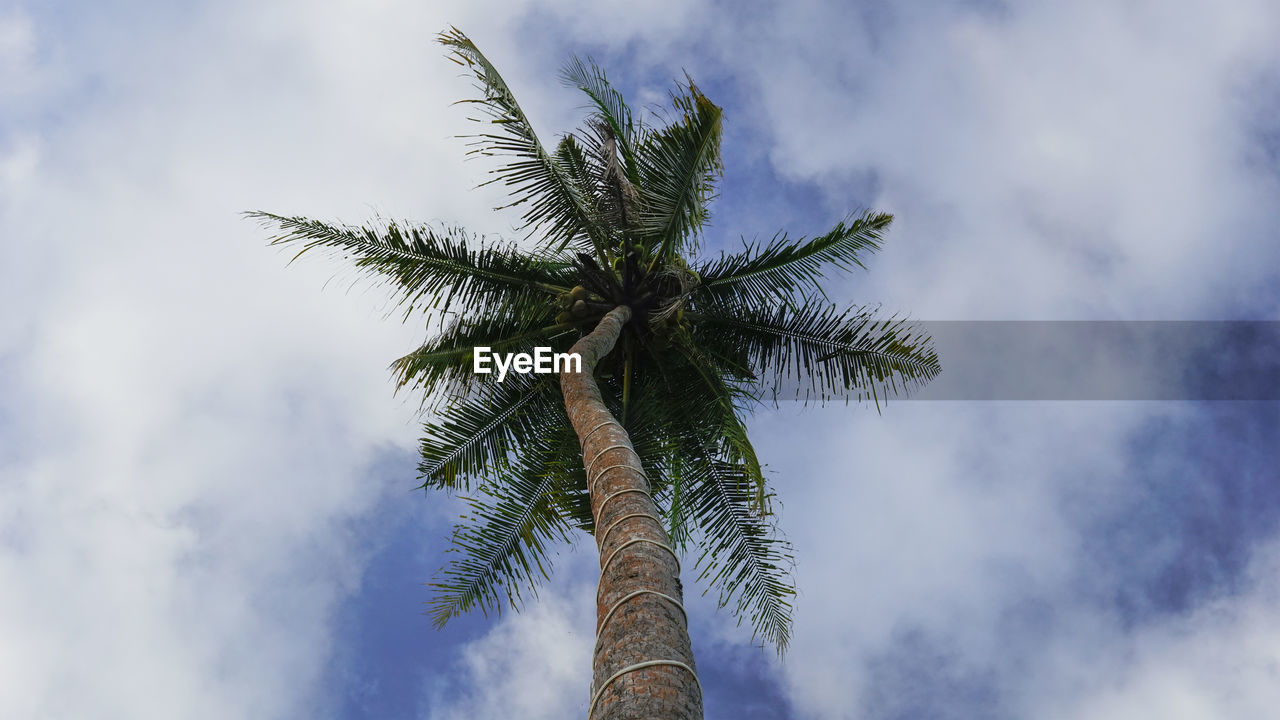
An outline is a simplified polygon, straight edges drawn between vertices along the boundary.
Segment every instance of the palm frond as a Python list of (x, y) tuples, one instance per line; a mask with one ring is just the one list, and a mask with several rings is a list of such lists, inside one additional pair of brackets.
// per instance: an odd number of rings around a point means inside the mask
[(628, 412), (625, 427), (644, 468), (655, 500), (666, 516), (666, 528), (670, 539), (677, 547), (684, 548), (689, 538), (689, 526), (682, 502), (684, 491), (683, 468), (686, 461), (681, 449), (697, 445), (715, 437), (715, 430), (712, 424), (701, 426), (702, 414), (690, 412), (692, 394), (701, 388), (687, 388), (687, 383), (669, 382), (660, 367), (653, 366), (637, 373), (632, 402)]
[(482, 487), (480, 495), (469, 499), (470, 513), (454, 529), (450, 551), (461, 555), (441, 569), (432, 585), (437, 591), (430, 604), (432, 617), (439, 628), (451, 618), (478, 606), (487, 617), (488, 611), (500, 612), (505, 603), (519, 609), (526, 591), (536, 596), (538, 583), (549, 577), (551, 565), (548, 551), (552, 543), (569, 541), (571, 529), (557, 507), (556, 490), (563, 481), (549, 464), (560, 453), (553, 438), (527, 439), (521, 447), (521, 457), (512, 466), (493, 468), (494, 481)]
[(420, 447), (419, 479), (423, 480), (422, 488), (468, 490), (490, 470), (506, 468), (512, 452), (518, 450), (523, 442), (536, 440), (547, 433), (546, 428), (561, 400), (555, 384), (542, 375), (511, 375), (502, 383), (495, 382), (477, 386), (471, 394), (455, 401), (443, 419), (425, 425)]
[(528, 205), (522, 218), (530, 232), (541, 231), (549, 247), (561, 250), (567, 246), (599, 252), (609, 244), (609, 231), (595, 218), (590, 202), (572, 180), (568, 171), (549, 154), (507, 84), (492, 64), (466, 35), (455, 28), (440, 35), (438, 40), (451, 50), (450, 58), (472, 71), (484, 98), (462, 101), (477, 105), (495, 129), (475, 136), (476, 148), (471, 152), (483, 155), (505, 155), (513, 158), (494, 172), (494, 180), (507, 186), (514, 199), (507, 207)]
[(573, 57), (562, 70), (561, 79), (568, 86), (579, 89), (587, 95), (594, 108), (593, 116), (607, 126), (616, 140), (627, 178), (632, 184), (639, 181), (635, 149), (636, 136), (641, 132), (640, 124), (635, 122), (630, 108), (619, 91), (610, 84), (604, 71), (591, 60)]
[(748, 619), (755, 635), (774, 645), (780, 654), (784, 652), (790, 639), (792, 604), (795, 591), (788, 574), (793, 561), (789, 544), (778, 536), (766, 517), (754, 511), (756, 490), (752, 473), (742, 464), (704, 456), (689, 465), (690, 478), (684, 483), (687, 489), (683, 502), (698, 529), (702, 552), (698, 560), (699, 579), (719, 592), (719, 605), (724, 608), (736, 595), (735, 612), (740, 621)]
[(676, 122), (649, 135), (639, 153), (641, 211), (636, 230), (646, 246), (654, 250), (654, 261), (663, 262), (670, 253), (687, 250), (708, 218), (708, 204), (714, 193), (714, 184), (722, 170), (720, 151), (722, 110), (704, 96), (690, 80), (683, 93), (673, 95), (673, 104), (680, 116)]
[(558, 144), (555, 155), (555, 159), (565, 170), (569, 179), (578, 189), (584, 199), (594, 205), (600, 201), (594, 195), (593, 191), (592, 170), (589, 159), (583, 148), (572, 134), (563, 137)]
[(819, 282), (827, 266), (833, 266), (841, 270), (851, 270), (854, 266), (865, 268), (862, 256), (880, 249), (884, 232), (893, 220), (891, 214), (868, 212), (841, 222), (826, 234), (810, 239), (791, 240), (783, 233), (764, 245), (748, 245), (742, 253), (724, 256), (698, 269), (703, 281), (697, 292), (705, 297), (723, 298), (738, 294), (792, 298), (799, 293), (822, 292)]
[(688, 364), (687, 377), (695, 381), (683, 391), (684, 403), (699, 409), (686, 413), (703, 428), (709, 428), (713, 434), (706, 439), (726, 449), (729, 460), (741, 468), (755, 488), (755, 511), (762, 516), (767, 515), (766, 499), (768, 495), (767, 482), (739, 414), (740, 410), (750, 410), (759, 400), (757, 395), (736, 382), (726, 380), (735, 376), (716, 362), (715, 356), (689, 339), (680, 339), (675, 346)]
[(590, 496), (587, 486), (587, 479), (578, 438), (561, 403), (555, 407), (555, 426), (558, 430), (558, 436), (549, 436), (555, 445), (553, 450), (546, 458), (546, 471), (554, 475), (556, 482), (552, 490), (552, 501), (560, 514), (569, 523), (589, 534), (595, 534), (594, 519)]
[(628, 234), (638, 215), (639, 194), (628, 173), (626, 160), (621, 156), (619, 139), (609, 124), (594, 117), (588, 124), (591, 137), (590, 167), (595, 181), (592, 196), (596, 198), (599, 216), (615, 228), (623, 237)]
[(467, 391), (487, 376), (475, 372), (476, 347), (488, 347), (492, 353), (531, 352), (535, 346), (541, 345), (559, 351), (568, 347), (578, 335), (572, 323), (556, 323), (549, 317), (550, 309), (539, 316), (530, 313), (520, 317), (486, 314), (476, 319), (461, 317), (416, 350), (396, 360), (391, 366), (399, 388), (410, 387), (419, 388), (427, 393), (441, 388), (456, 393)]
[(283, 233), (272, 238), (272, 244), (301, 244), (297, 257), (317, 249), (353, 261), (355, 267), (393, 287), (409, 310), (419, 306), (446, 307), (452, 302), (474, 309), (501, 309), (507, 312), (529, 310), (540, 312), (556, 294), (570, 290), (573, 280), (567, 258), (521, 252), (512, 245), (484, 245), (460, 230), (448, 229), (438, 231), (423, 227), (404, 227), (392, 220), (384, 227), (336, 225), (301, 217), (288, 217), (262, 212), (251, 212), (246, 215), (279, 228)]
[(785, 399), (825, 401), (837, 397), (859, 400), (872, 399), (879, 408), (880, 399), (917, 389), (940, 372), (940, 364), (931, 343), (909, 320), (892, 317), (881, 320), (864, 308), (851, 308), (841, 311), (835, 306), (808, 299), (800, 303), (772, 302), (700, 307), (695, 317), (697, 342), (704, 347), (726, 347), (743, 351), (762, 378), (762, 396)]

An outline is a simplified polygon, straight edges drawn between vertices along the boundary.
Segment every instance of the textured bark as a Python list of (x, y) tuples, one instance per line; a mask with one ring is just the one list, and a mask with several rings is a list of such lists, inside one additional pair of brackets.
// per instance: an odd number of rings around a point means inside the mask
[[(572, 346), (582, 359), (581, 372), (562, 372), (561, 382), (566, 408), (582, 447), (596, 530), (596, 542), (602, 565), (597, 597), (597, 639), (593, 659), (592, 703), (588, 720), (702, 720), (702, 701), (684, 613), (678, 561), (668, 549), (671, 544), (653, 500), (643, 468), (626, 432), (603, 404), (593, 373), (598, 361), (612, 350), (632, 310), (622, 305), (605, 315), (595, 329)], [(641, 663), (654, 663), (615, 677), (618, 672)]]

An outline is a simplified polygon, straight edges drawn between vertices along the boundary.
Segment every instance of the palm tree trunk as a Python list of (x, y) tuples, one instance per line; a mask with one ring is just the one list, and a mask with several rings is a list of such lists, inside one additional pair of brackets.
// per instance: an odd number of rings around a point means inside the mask
[(622, 305), (606, 314), (593, 331), (579, 340), (570, 351), (582, 356), (581, 372), (561, 372), (561, 384), (567, 411), (582, 448), (602, 570), (597, 593), (597, 637), (593, 660), (593, 681), (587, 720), (701, 720), (703, 716), (701, 689), (698, 682), (683, 607), (678, 560), (659, 515), (639, 459), (626, 432), (604, 404), (593, 374), (598, 361), (612, 350), (632, 310)]

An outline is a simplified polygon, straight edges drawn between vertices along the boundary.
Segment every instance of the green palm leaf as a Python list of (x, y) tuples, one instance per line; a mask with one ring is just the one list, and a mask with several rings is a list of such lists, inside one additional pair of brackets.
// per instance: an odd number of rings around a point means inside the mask
[(758, 296), (772, 295), (789, 298), (796, 294), (823, 290), (818, 283), (827, 265), (848, 271), (855, 266), (866, 269), (861, 257), (880, 248), (883, 234), (893, 220), (891, 215), (867, 211), (857, 217), (839, 223), (828, 233), (812, 239), (791, 240), (784, 234), (777, 236), (769, 243), (761, 246), (749, 245), (743, 253), (724, 256), (698, 270), (703, 282), (697, 294), (714, 299), (730, 298), (740, 293)]
[(532, 309), (540, 313), (555, 294), (568, 291), (573, 282), (566, 259), (520, 252), (513, 246), (469, 245), (467, 234), (457, 230), (438, 231), (421, 227), (403, 227), (392, 221), (383, 228), (340, 226), (300, 217), (286, 217), (263, 212), (253, 212), (246, 215), (277, 227), (283, 232), (272, 239), (272, 244), (301, 244), (297, 257), (312, 250), (324, 250), (352, 261), (357, 269), (387, 282), (399, 292), (402, 303), (409, 307), (444, 307), (452, 303), (472, 308), (501, 308), (508, 312)]
[(556, 490), (564, 482), (549, 464), (558, 456), (556, 443), (545, 440), (541, 443), (528, 439), (523, 446), (521, 460), (510, 467), (496, 470), (496, 481), (481, 488), (481, 495), (468, 499), (470, 513), (454, 529), (451, 551), (461, 555), (441, 570), (432, 586), (437, 590), (430, 604), (430, 612), (437, 626), (442, 626), (451, 618), (478, 606), (487, 615), (489, 611), (499, 612), (506, 602), (518, 609), (522, 602), (524, 589), (536, 596), (538, 581), (548, 579), (551, 567), (548, 551), (552, 542), (569, 542), (571, 529), (559, 511)]
[(476, 348), (487, 347), (494, 353), (532, 352), (535, 346), (551, 347), (559, 352), (567, 349), (578, 336), (573, 323), (555, 323), (545, 310), (541, 316), (529, 314), (516, 318), (488, 315), (473, 319), (464, 317), (458, 319), (440, 334), (412, 352), (396, 360), (391, 366), (399, 388), (408, 386), (429, 391), (441, 386), (455, 393), (464, 392), (486, 379), (486, 375), (474, 373)]
[(740, 622), (746, 617), (756, 634), (784, 653), (790, 638), (794, 589), (787, 572), (794, 563), (789, 544), (776, 536), (775, 529), (755, 510), (756, 483), (750, 470), (739, 463), (727, 462), (712, 455), (690, 464), (684, 506), (697, 525), (703, 550), (698, 560), (699, 580), (719, 590), (719, 605), (724, 608), (736, 595), (735, 612)]
[(674, 545), (684, 548), (690, 536), (690, 527), (682, 499), (685, 490), (683, 476), (685, 461), (684, 450), (689, 447), (697, 447), (716, 436), (715, 422), (703, 422), (703, 416), (690, 412), (695, 394), (702, 388), (689, 386), (687, 375), (669, 378), (659, 367), (651, 367), (645, 372), (639, 373), (635, 383), (635, 399), (628, 411), (626, 428), (649, 479), (655, 499), (665, 511), (667, 532)]
[(674, 124), (650, 134), (639, 153), (640, 194), (642, 210), (637, 226), (637, 233), (649, 248), (654, 249), (655, 263), (664, 261), (670, 253), (687, 250), (708, 217), (707, 205), (714, 194), (714, 182), (722, 171), (720, 148), (722, 112), (690, 80), (684, 92), (673, 95), (673, 103), (680, 117)]
[(495, 382), (479, 386), (468, 396), (454, 400), (446, 416), (438, 422), (426, 424), (420, 446), (419, 478), (423, 480), (422, 488), (453, 489), (468, 489), (491, 469), (507, 467), (510, 453), (520, 448), (522, 442), (539, 440), (546, 432), (560, 400), (554, 383), (538, 375), (515, 375), (500, 383)]
[(545, 471), (554, 475), (556, 482), (552, 490), (552, 501), (563, 518), (579, 529), (593, 535), (595, 531), (591, 499), (588, 491), (586, 474), (581, 455), (579, 441), (560, 404), (554, 409), (558, 421), (554, 430), (547, 431), (558, 435), (547, 435), (555, 445), (545, 460)]
[(618, 145), (618, 149), (623, 161), (627, 178), (632, 183), (639, 182), (635, 145), (640, 129), (622, 95), (608, 81), (605, 72), (589, 59), (585, 60), (575, 57), (562, 70), (561, 77), (565, 84), (578, 89), (588, 96), (595, 110), (592, 116), (608, 127)]
[(754, 487), (754, 509), (761, 517), (768, 514), (766, 500), (769, 495), (766, 478), (738, 414), (742, 410), (752, 408), (759, 400), (755, 393), (736, 382), (726, 381), (726, 376), (733, 376), (715, 361), (715, 356), (690, 341), (682, 339), (675, 345), (690, 368), (685, 374), (692, 382), (682, 388), (684, 401), (689, 407), (690, 426), (706, 434), (704, 442), (713, 442), (724, 447), (730, 461), (741, 468)]
[(703, 308), (696, 314), (698, 342), (704, 346), (742, 349), (762, 379), (762, 395), (784, 400), (791, 393), (792, 399), (825, 401), (837, 397), (859, 400), (872, 399), (878, 407), (881, 399), (917, 388), (940, 373), (940, 364), (930, 342), (909, 320), (894, 318), (878, 319), (863, 308), (840, 310), (835, 306), (809, 300), (796, 304), (775, 301)]
[(550, 156), (503, 78), (472, 41), (455, 28), (439, 35), (439, 41), (451, 49), (451, 58), (472, 70), (484, 98), (464, 101), (478, 105), (494, 127), (493, 131), (474, 136), (478, 145), (472, 152), (484, 155), (506, 155), (514, 158), (495, 171), (494, 182), (500, 181), (507, 186), (515, 199), (507, 207), (527, 205), (523, 218), (527, 228), (542, 235), (548, 247), (561, 250), (570, 244), (579, 249), (600, 251), (611, 244), (609, 231), (599, 223), (592, 210), (591, 202), (573, 181), (567, 169)]
[(598, 205), (598, 200), (595, 196), (590, 161), (581, 145), (577, 141), (573, 135), (566, 135), (557, 146), (555, 157), (556, 162), (564, 169), (569, 179), (577, 189), (583, 198), (594, 205)]

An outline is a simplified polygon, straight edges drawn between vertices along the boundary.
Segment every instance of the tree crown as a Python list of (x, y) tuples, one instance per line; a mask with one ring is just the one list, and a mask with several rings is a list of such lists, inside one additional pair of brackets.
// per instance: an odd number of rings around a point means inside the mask
[(820, 284), (829, 272), (864, 267), (865, 258), (880, 247), (891, 216), (873, 212), (854, 214), (817, 238), (776, 235), (767, 243), (748, 243), (740, 253), (700, 257), (700, 240), (720, 173), (721, 111), (688, 78), (671, 93), (672, 122), (655, 128), (641, 123), (601, 69), (589, 60), (571, 59), (560, 79), (588, 96), (590, 112), (583, 127), (548, 147), (540, 140), (504, 80), (471, 40), (454, 28), (438, 38), (475, 80), (479, 97), (463, 101), (478, 109), (485, 130), (472, 137), (472, 154), (500, 157), (490, 182), (505, 185), (533, 243), (483, 242), (459, 229), (388, 223), (353, 227), (267, 213), (249, 213), (280, 231), (273, 242), (338, 253), (368, 275), (391, 284), (407, 311), (451, 318), (433, 338), (391, 365), (399, 386), (423, 391), (433, 413), (424, 430), (419, 469), (424, 488), (459, 492), (472, 508), (453, 533), (454, 559), (440, 573), (432, 612), (438, 624), (476, 606), (485, 612), (520, 603), (549, 574), (551, 548), (578, 529), (594, 532), (582, 458), (553, 375), (508, 375), (502, 383), (473, 372), (474, 347), (485, 346), (496, 352), (528, 352), (538, 345), (564, 351), (612, 308), (625, 304), (634, 311), (613, 352), (600, 363), (597, 379), (606, 402), (631, 436), (675, 544), (699, 547), (698, 576), (762, 638), (782, 650), (789, 640), (793, 591), (788, 574), (793, 555), (773, 523), (770, 485), (747, 434), (743, 417), (757, 407), (790, 395), (808, 401), (880, 399), (924, 383), (940, 371), (931, 343), (902, 318), (879, 318), (865, 307), (842, 308), (827, 301)]

